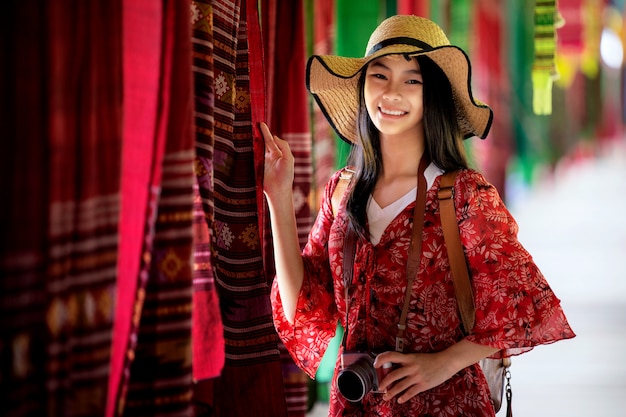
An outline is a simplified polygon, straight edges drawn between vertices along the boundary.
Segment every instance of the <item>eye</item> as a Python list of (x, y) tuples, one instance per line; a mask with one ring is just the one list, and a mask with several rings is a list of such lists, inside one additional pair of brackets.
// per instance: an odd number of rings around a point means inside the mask
[(370, 76), (381, 80), (385, 80), (387, 79), (386, 76), (380, 73), (370, 73)]
[(417, 79), (411, 79), (407, 81), (407, 84), (418, 85), (418, 84), (422, 84), (422, 81)]

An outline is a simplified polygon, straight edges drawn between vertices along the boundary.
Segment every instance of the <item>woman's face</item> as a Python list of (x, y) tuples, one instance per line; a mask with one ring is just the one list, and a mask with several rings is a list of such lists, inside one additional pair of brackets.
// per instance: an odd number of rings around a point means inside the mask
[(419, 65), (416, 59), (406, 60), (402, 55), (390, 55), (376, 59), (369, 64), (366, 71), (364, 89), (364, 98), (368, 113), (372, 121), (380, 132), (382, 138), (386, 136), (415, 137), (423, 131), (423, 105), (422, 94), (423, 90), (422, 77)]

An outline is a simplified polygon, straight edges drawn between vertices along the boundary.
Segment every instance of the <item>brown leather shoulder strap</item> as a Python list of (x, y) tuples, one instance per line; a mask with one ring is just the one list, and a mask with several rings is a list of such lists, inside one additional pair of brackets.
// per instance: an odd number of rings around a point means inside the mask
[(441, 180), (438, 196), (440, 205), (440, 215), (445, 243), (447, 250), (457, 301), (464, 331), (466, 335), (470, 334), (474, 326), (475, 320), (475, 309), (471, 285), (469, 277), (467, 264), (460, 238), (460, 234), (455, 212), (454, 199), (454, 183), (459, 170), (445, 173)]
[(334, 190), (331, 199), (332, 211), (335, 218), (338, 212), (341, 201), (342, 200), (354, 173), (355, 172), (346, 167), (341, 171), (340, 178)]
[(425, 154), (421, 159), (418, 169), (418, 187), (415, 204), (413, 218), (412, 234), (409, 249), (406, 269), (407, 285), (403, 307), (398, 325), (398, 333), (396, 339), (396, 351), (403, 352), (405, 340), (404, 335), (413, 283), (419, 269), (422, 251), (422, 239), (424, 220), (425, 203), (426, 199), (427, 185), (424, 173), (431, 161)]

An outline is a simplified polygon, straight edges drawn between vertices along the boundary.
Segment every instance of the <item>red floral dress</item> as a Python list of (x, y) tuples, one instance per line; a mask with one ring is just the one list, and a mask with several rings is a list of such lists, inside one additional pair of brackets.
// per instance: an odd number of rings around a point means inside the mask
[[(350, 307), (347, 315), (343, 276), (343, 244), (347, 221), (346, 213), (341, 208), (335, 219), (332, 213), (331, 196), (339, 178), (338, 172), (328, 182), (320, 211), (303, 252), (305, 274), (293, 326), (286, 320), (276, 282), (271, 294), (275, 325), (279, 335), (295, 361), (310, 377), (314, 376), (339, 320), (347, 331), (346, 350), (393, 351), (406, 287), (405, 267), (410, 239), (414, 203), (409, 204), (388, 226), (376, 247), (363, 238), (357, 242), (353, 278), (349, 291)], [(494, 188), (475, 170), (463, 170), (456, 178), (455, 206), (463, 245), (470, 270), (476, 309), (476, 324), (468, 340), (500, 349), (496, 356), (510, 356), (523, 353), (540, 344), (547, 344), (574, 336), (556, 297), (529, 254), (516, 238), (518, 227)], [(439, 216), (437, 193), (440, 176), (427, 193), (420, 269), (413, 284), (407, 323), (405, 352), (438, 352), (458, 342), (463, 336)], [(380, 394), (370, 393), (359, 404), (346, 402), (337, 390), (334, 377), (331, 389), (329, 416), (494, 416), (486, 381), (478, 364), (462, 370), (444, 383), (414, 397), (405, 404), (383, 400)]]

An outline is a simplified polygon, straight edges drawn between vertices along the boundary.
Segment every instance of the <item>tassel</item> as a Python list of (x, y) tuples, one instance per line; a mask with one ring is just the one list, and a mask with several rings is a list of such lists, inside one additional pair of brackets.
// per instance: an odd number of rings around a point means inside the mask
[(549, 115), (552, 111), (552, 88), (553, 82), (552, 75), (545, 71), (533, 71), (532, 75), (533, 95), (533, 112), (538, 115)]
[(551, 95), (553, 80), (557, 74), (555, 63), (556, 35), (556, 25), (559, 20), (559, 16), (557, 12), (555, 0), (537, 0), (535, 4), (534, 21), (534, 60), (532, 70), (533, 94), (533, 113), (540, 115), (546, 115), (551, 114), (552, 108), (552, 102)]

